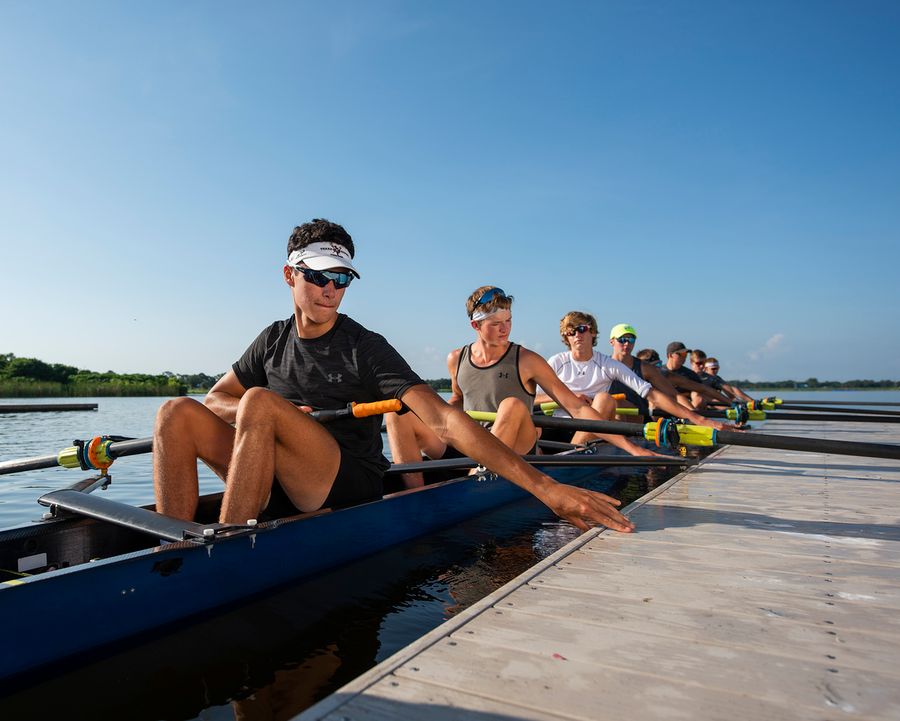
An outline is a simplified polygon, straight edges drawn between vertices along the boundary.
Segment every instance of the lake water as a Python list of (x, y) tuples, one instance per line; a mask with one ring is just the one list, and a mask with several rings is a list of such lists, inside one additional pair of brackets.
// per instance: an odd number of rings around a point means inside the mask
[[(555, 519), (538, 501), (525, 500), (291, 587), (188, 626), (165, 629), (116, 653), (85, 655), (68, 672), (50, 671), (40, 682), (7, 691), (0, 700), (0, 718), (37, 719), (60, 716), (70, 719), (214, 719), (285, 718), (297, 713), (499, 587), (578, 535), (575, 530)], [(0, 460), (46, 455), (81, 439), (104, 433), (145, 437), (151, 434), (155, 411), (165, 398), (104, 398), (80, 400), (100, 403), (98, 412), (0, 415)], [(0, 525), (17, 525), (41, 515), (35, 500), (41, 493), (70, 484), (84, 473), (58, 469), (0, 477)], [(107, 497), (136, 504), (152, 501), (152, 469), (150, 455), (122, 458), (112, 467), (114, 480)], [(668, 479), (668, 475), (655, 468), (651, 473), (616, 471), (616, 494), (628, 502)], [(889, 392), (779, 393), (784, 399), (900, 401), (900, 394)], [(64, 613), (46, 629), (35, 629), (35, 642), (47, 642), (78, 619), (66, 619)], [(204, 492), (221, 490), (221, 482), (202, 467), (200, 484)]]

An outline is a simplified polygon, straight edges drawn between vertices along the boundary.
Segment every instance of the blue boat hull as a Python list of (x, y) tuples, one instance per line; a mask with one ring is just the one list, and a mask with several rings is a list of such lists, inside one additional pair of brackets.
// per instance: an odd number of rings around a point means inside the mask
[[(227, 605), (292, 581), (333, 568), (521, 498), (528, 494), (505, 480), (491, 476), (463, 478), (392, 495), (374, 503), (262, 524), (256, 533), (221, 538), (207, 545), (188, 541), (152, 547), (0, 584), (0, 610), (6, 628), (0, 655), (0, 679), (8, 679), (50, 663)], [(545, 468), (544, 471), (571, 484), (597, 477), (597, 468)]]

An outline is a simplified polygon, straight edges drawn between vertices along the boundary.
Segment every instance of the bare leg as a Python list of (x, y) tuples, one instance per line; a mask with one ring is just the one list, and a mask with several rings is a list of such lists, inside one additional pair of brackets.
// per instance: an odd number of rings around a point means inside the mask
[(699, 410), (705, 408), (708, 402), (706, 397), (701, 394), (694, 391), (691, 394), (691, 398), (694, 408)]
[(320, 508), (328, 496), (340, 465), (340, 450), (335, 440), (319, 423), (273, 392), (260, 388), (251, 388), (241, 399), (237, 412), (234, 449), (229, 469), (220, 518), (221, 523), (241, 523), (256, 518), (266, 503), (276, 475), (290, 501), (301, 511), (311, 511)]
[[(611, 420), (614, 418), (616, 409), (616, 401), (609, 393), (598, 393), (594, 398), (591, 404), (592, 408), (598, 412), (604, 420)], [(600, 438), (598, 434), (580, 431), (574, 434), (571, 442), (577, 445), (581, 445)]]
[(524, 454), (534, 447), (537, 437), (536, 429), (531, 418), (531, 409), (526, 407), (521, 401), (515, 398), (510, 397), (504, 399), (498, 407), (496, 418), (491, 428), (491, 433), (517, 453)]
[[(412, 412), (403, 415), (389, 414), (385, 417), (392, 458), (394, 463), (410, 463), (420, 461), (423, 452), (430, 458), (441, 458), (446, 450), (446, 444)], [(424, 477), (421, 472), (401, 474), (406, 488), (420, 487), (424, 485)]]
[(234, 429), (218, 416), (197, 401), (187, 398), (179, 398), (165, 402), (158, 412), (154, 430), (154, 481), (157, 510), (161, 513), (184, 520), (193, 520), (199, 499), (197, 468), (197, 459), (203, 459), (223, 480), (226, 475), (234, 441)]

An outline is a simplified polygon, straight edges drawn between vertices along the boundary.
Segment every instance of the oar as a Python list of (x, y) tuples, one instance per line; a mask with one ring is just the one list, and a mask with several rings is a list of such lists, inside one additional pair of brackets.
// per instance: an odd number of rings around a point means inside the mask
[[(692, 466), (699, 462), (698, 459), (691, 459), (680, 457), (628, 456), (558, 455), (524, 455), (520, 457), (527, 463), (545, 466), (578, 466), (582, 465), (597, 466)], [(473, 468), (479, 465), (473, 458), (456, 458), (429, 460), (418, 462), (394, 464), (388, 469), (387, 473), (410, 473), (452, 469)]]
[(765, 407), (763, 410), (776, 410), (780, 412), (782, 409), (787, 410), (826, 413), (830, 412), (861, 415), (870, 415), (891, 416), (900, 417), (900, 411), (896, 411), (868, 408), (833, 407), (816, 405), (817, 406), (807, 406), (800, 404), (788, 403), (784, 403), (774, 408)]
[(807, 421), (869, 422), (892, 423), (900, 423), (900, 415), (895, 416), (889, 415), (855, 415), (847, 413), (800, 413), (778, 410), (770, 412), (759, 410), (747, 410), (745, 419), (742, 412), (734, 409), (722, 410), (705, 409), (697, 412), (707, 418), (719, 418), (744, 421), (782, 420)]
[[(152, 438), (129, 439), (119, 436), (100, 436), (87, 441), (75, 441), (73, 446), (63, 449), (56, 454), (32, 458), (8, 461), (0, 464), (0, 475), (55, 467), (80, 468), (86, 471), (107, 468), (116, 458), (152, 452)], [(370, 403), (350, 403), (343, 409), (313, 411), (308, 415), (322, 422), (328, 422), (347, 417), (359, 418), (399, 411), (402, 407), (401, 401), (394, 399)]]
[[(900, 406), (900, 402), (881, 402), (873, 401), (871, 402), (862, 400), (852, 401), (818, 400), (804, 400), (790, 399), (786, 402), (795, 405), (810, 405), (851, 406), (875, 406), (896, 407)], [(762, 399), (765, 401), (769, 401), (782, 406), (786, 403), (781, 399), (775, 398), (773, 399)]]
[[(536, 427), (563, 429), (573, 432), (580, 431), (603, 434), (613, 434), (643, 438), (655, 442), (659, 447), (694, 446), (711, 446), (726, 444), (809, 452), (895, 459), (900, 459), (900, 445), (818, 439), (729, 431), (717, 431), (711, 428), (680, 423), (670, 419), (662, 419), (656, 422), (644, 424), (549, 417), (541, 415), (533, 415), (532, 419)], [(472, 411), (468, 414), (476, 420), (490, 421), (495, 419), (496, 414)]]

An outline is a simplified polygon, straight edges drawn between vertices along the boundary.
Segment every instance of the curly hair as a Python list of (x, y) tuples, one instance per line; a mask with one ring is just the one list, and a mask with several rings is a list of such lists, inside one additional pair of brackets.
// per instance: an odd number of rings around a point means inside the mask
[(593, 335), (592, 346), (596, 346), (598, 329), (596, 319), (589, 313), (578, 311), (570, 311), (561, 319), (559, 329), (562, 342), (568, 349), (569, 346), (567, 340), (567, 331), (573, 329), (578, 325), (588, 325)]
[(355, 257), (355, 249), (353, 241), (348, 232), (340, 225), (324, 219), (314, 219), (309, 222), (294, 228), (287, 244), (287, 255), (289, 256), (293, 251), (301, 249), (313, 243), (322, 242), (335, 243), (344, 247), (348, 250), (351, 258)]

